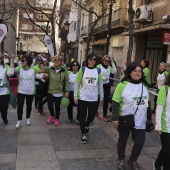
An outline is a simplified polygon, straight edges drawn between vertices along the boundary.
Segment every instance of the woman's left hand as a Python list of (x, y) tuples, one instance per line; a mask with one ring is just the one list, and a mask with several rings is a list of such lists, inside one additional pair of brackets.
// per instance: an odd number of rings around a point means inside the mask
[(69, 97), (69, 93), (67, 92), (65, 92), (65, 97)]
[(161, 130), (156, 130), (156, 131), (159, 136), (163, 133), (162, 132)]

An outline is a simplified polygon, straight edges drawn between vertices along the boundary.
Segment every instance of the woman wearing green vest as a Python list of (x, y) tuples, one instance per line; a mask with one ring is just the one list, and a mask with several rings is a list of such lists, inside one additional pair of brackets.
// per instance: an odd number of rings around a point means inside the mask
[(144, 144), (145, 138), (145, 131), (147, 118), (147, 111), (149, 96), (148, 88), (144, 87), (148, 84), (145, 79), (143, 75), (143, 73), (141, 65), (135, 62), (132, 62), (127, 68), (125, 72), (125, 76), (117, 86), (112, 99), (112, 103), (113, 125), (117, 127), (118, 126), (119, 137), (118, 142), (117, 148), (118, 152), (118, 169), (120, 170), (124, 170), (125, 168), (125, 151), (128, 138), (131, 132), (133, 137), (133, 141), (134, 143), (131, 154), (128, 161), (128, 165), (134, 170), (139, 170), (139, 167), (137, 163), (137, 160), (142, 150)]
[(170, 170), (170, 75), (168, 75), (167, 80), (165, 83), (165, 85), (161, 87), (158, 94), (156, 112), (156, 124), (155, 129), (160, 137), (162, 147), (154, 164), (154, 170), (161, 170), (162, 165), (163, 167), (163, 169), (166, 170)]
[[(80, 66), (78, 62), (73, 60), (73, 61), (70, 65), (70, 71), (68, 71), (69, 81), (69, 97), (70, 103), (68, 107), (67, 108), (68, 116), (68, 120), (69, 122), (73, 122), (73, 106), (75, 106), (74, 99), (74, 85), (76, 78), (78, 72), (80, 68)], [(76, 122), (79, 123), (79, 116), (78, 105), (77, 107), (77, 115)]]
[[(29, 126), (31, 124), (30, 119), (32, 108), (32, 106), (33, 98), (36, 92), (35, 83), (35, 75), (42, 70), (36, 67), (31, 67), (32, 62), (32, 58), (30, 56), (24, 55), (26, 56), (22, 56), (21, 61), (22, 62), (22, 66), (20, 66), (16, 67), (13, 73), (17, 74), (19, 78), (19, 81), (17, 99), (18, 106), (17, 107), (18, 121), (16, 124), (16, 128), (20, 128), (21, 126), (22, 119), (23, 115), (23, 112), (24, 102), (26, 98), (26, 124)], [(11, 58), (11, 63), (10, 67), (13, 68), (14, 68), (14, 62)]]
[(9, 84), (8, 81), (7, 76), (12, 76), (12, 73), (10, 73), (10, 67), (4, 63), (4, 61), (2, 55), (0, 57), (0, 111), (2, 119), (4, 124), (7, 125), (8, 123), (7, 114), (8, 110), (8, 106), (10, 97), (10, 92), (8, 88), (4, 86), (7, 84)]
[[(149, 65), (149, 61), (145, 59), (144, 58), (141, 62), (141, 67), (142, 65), (143, 72), (145, 79), (147, 82), (150, 87), (150, 85), (151, 84), (150, 77), (151, 77), (149, 67), (148, 69)], [(152, 122), (152, 118), (151, 105), (149, 100), (149, 103), (147, 111), (147, 120), (146, 131), (149, 132), (154, 129), (154, 124)]]

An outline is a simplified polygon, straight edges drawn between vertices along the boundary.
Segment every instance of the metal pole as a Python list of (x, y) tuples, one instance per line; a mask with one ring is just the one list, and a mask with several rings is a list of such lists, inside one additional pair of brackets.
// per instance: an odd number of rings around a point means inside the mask
[(113, 0), (109, 0), (111, 1), (109, 7), (110, 5), (109, 16), (108, 23), (107, 36), (107, 40), (106, 44), (105, 55), (108, 55), (109, 51), (110, 38), (110, 34), (111, 28), (110, 29), (111, 26), (112, 14)]

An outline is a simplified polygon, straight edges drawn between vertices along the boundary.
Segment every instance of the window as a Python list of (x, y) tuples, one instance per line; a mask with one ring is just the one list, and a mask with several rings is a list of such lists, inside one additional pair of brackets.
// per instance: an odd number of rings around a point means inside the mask
[(28, 13), (22, 13), (22, 17), (26, 19), (29, 19), (29, 17), (32, 18), (33, 18), (33, 13), (30, 13), (29, 16), (26, 14)]
[(22, 24), (21, 29), (24, 30), (33, 30), (33, 26), (31, 25), (26, 24)]
[(26, 40), (31, 39), (33, 39), (33, 35), (24, 35), (24, 39)]

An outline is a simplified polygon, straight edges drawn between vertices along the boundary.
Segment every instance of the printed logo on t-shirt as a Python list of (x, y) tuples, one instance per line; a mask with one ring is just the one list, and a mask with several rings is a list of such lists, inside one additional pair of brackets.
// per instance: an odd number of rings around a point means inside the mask
[(140, 97), (134, 97), (133, 100), (134, 101), (134, 105), (137, 106), (139, 105), (141, 107), (148, 107), (148, 98), (145, 96), (143, 96), (141, 102), (140, 101)]
[(90, 86), (96, 86), (97, 84), (97, 79), (93, 77), (86, 77), (85, 80), (85, 85)]

